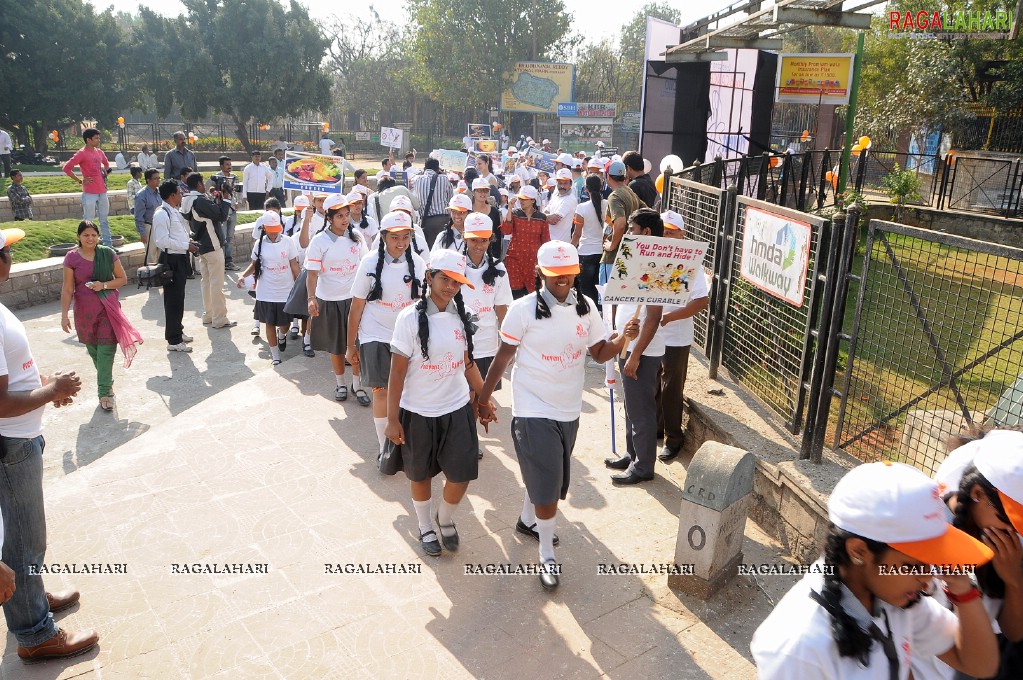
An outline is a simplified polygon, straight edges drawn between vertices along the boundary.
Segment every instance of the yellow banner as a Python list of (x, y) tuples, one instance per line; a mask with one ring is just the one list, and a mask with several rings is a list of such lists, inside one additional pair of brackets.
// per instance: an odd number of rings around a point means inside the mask
[(560, 63), (517, 62), (512, 72), (510, 85), (502, 94), (501, 109), (507, 111), (516, 111), (542, 113), (556, 113), (558, 102), (573, 102), (575, 68), (574, 64)]
[(777, 81), (777, 89), (776, 102), (816, 103), (846, 105), (849, 101), (854, 55), (850, 54), (780, 54)]

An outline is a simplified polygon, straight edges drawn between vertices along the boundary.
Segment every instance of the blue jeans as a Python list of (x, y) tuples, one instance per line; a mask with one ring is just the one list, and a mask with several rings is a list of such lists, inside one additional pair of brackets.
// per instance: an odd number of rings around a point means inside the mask
[(109, 226), (109, 201), (107, 193), (97, 194), (83, 192), (81, 197), (83, 208), (84, 219), (95, 223), (98, 217), (101, 239), (106, 246), (112, 246), (112, 241)]
[(45, 443), (41, 435), (31, 439), (3, 437), (7, 455), (0, 461), (0, 510), (3, 514), (5, 537), (1, 558), (16, 574), (16, 590), (12, 598), (2, 606), (8, 629), (12, 632), (21, 646), (30, 647), (43, 643), (57, 634), (58, 629), (50, 613), (42, 577), (28, 574), (30, 565), (37, 568), (44, 563), (46, 545), (46, 530), (42, 482), (42, 455)]
[(599, 274), (598, 283), (601, 285), (605, 285), (609, 279), (612, 272), (613, 263), (601, 263), (599, 266)]

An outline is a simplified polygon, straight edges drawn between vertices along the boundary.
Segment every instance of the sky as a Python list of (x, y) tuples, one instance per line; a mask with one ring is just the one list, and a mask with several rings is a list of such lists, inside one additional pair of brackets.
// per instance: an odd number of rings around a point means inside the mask
[[(614, 0), (564, 0), (565, 7), (574, 15), (573, 28), (591, 41), (615, 35), (624, 21), (631, 17), (633, 9), (615, 21), (608, 21), (608, 17), (622, 8), (621, 3)], [(155, 12), (167, 16), (176, 16), (184, 11), (179, 0), (84, 0), (101, 11), (111, 5), (115, 12), (136, 13), (139, 7), (146, 7)], [(405, 22), (404, 2), (392, 0), (384, 0), (374, 5), (382, 19), (401, 23)], [(309, 9), (312, 17), (325, 17), (339, 13), (339, 3), (335, 0), (298, 0)], [(705, 16), (709, 6), (689, 0), (671, 0), (671, 4), (681, 10), (684, 23)], [(368, 3), (344, 3), (344, 13), (350, 15), (369, 16)], [(643, 4), (637, 3), (633, 6), (637, 9)], [(725, 4), (724, 0), (719, 0), (720, 4)]]

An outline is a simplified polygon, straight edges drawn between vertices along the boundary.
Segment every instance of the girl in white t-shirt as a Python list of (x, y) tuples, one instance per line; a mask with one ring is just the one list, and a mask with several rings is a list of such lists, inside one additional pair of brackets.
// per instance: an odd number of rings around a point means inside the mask
[(300, 272), (297, 260), (297, 246), (293, 240), (284, 236), (280, 216), (274, 211), (268, 210), (263, 216), (262, 227), (265, 233), (253, 247), (249, 265), (238, 279), (237, 287), (242, 288), (246, 277), (253, 274), (256, 278), (256, 302), (255, 313), (257, 320), (266, 325), (266, 334), (273, 366), (281, 364), (281, 353), (286, 347), (286, 334), (292, 318), (284, 312), (284, 307), (296, 279)]
[[(402, 466), (410, 482), (412, 499), (419, 526), (421, 546), (428, 555), (439, 556), (442, 544), (448, 551), (456, 551), (460, 543), (452, 515), (471, 481), (478, 477), (478, 439), (470, 390), (479, 391), (483, 381), (473, 359), (473, 329), (460, 290), (463, 284), (471, 285), (465, 275), (466, 257), (449, 249), (433, 254), (422, 300), (398, 314), (392, 339), (388, 397), (388, 419), (385, 435), (398, 449)], [(431, 481), (440, 471), (446, 475), (442, 501), (431, 513)]]
[[(350, 219), (351, 193), (346, 197), (335, 194), (324, 201), (325, 223), (309, 243), (304, 265), (307, 272), (307, 305), (310, 317), (317, 317), (311, 337), (311, 348), (328, 352), (336, 379), (335, 396), (336, 401), (345, 401), (348, 397), (344, 356), (347, 349), (348, 330), (347, 326), (356, 272), (367, 251), (366, 240)], [(352, 389), (360, 405), (369, 406), (372, 401), (360, 381), (359, 367), (356, 363), (353, 367)]]
[[(297, 248), (297, 260), (301, 267), (305, 260), (305, 253), (309, 238), (309, 222), (305, 218), (305, 214), (311, 214), (309, 196), (302, 194), (294, 198), (294, 214), (282, 218), (284, 225), (284, 235), (294, 240)], [(297, 339), (301, 333), (303, 337), (303, 351), (308, 356), (313, 356), (309, 341), (309, 316), (294, 316), (290, 332), (291, 339)], [(304, 240), (302, 234), (304, 229), (306, 233)]]
[(465, 194), (455, 194), (449, 201), (448, 211), (450, 218), (449, 225), (438, 234), (431, 248), (431, 253), (444, 249), (450, 249), (457, 252), (463, 250), (463, 240), (464, 222), (466, 217), (472, 209), (472, 199)]
[(599, 308), (601, 307), (596, 287), (598, 283), (600, 259), (603, 253), (603, 233), (609, 204), (603, 198), (602, 191), (603, 183), (599, 176), (589, 175), (585, 183), (588, 200), (577, 205), (573, 219), (572, 243), (579, 251), (581, 269), (580, 278), (580, 288), (584, 294), (596, 300)]
[(513, 358), (515, 363), (511, 376), (512, 396), (512, 437), (526, 489), (522, 512), (516, 525), (516, 530), (539, 541), (540, 561), (545, 567), (539, 578), (545, 590), (558, 587), (560, 569), (554, 557), (555, 519), (559, 499), (566, 499), (570, 478), (570, 458), (577, 434), (581, 409), (587, 349), (595, 361), (602, 363), (618, 355), (629, 338), (638, 335), (638, 323), (633, 323), (626, 329), (626, 335), (605, 340), (606, 330), (593, 302), (580, 294), (576, 286), (579, 264), (577, 251), (570, 243), (549, 240), (537, 251), (536, 290), (511, 304), (501, 327), (501, 345), (490, 367), (478, 400), (479, 419), (485, 426), (497, 419), (489, 401), (498, 381)]
[(361, 232), (367, 244), (371, 243), (379, 231), (379, 226), (376, 219), (369, 216), (365, 208), (365, 194), (361, 191), (354, 191), (348, 195), (350, 211), (350, 218), (352, 223), (357, 230)]
[(359, 367), (363, 385), (373, 390), (373, 412), (380, 453), (384, 449), (388, 411), (387, 390), (390, 367), (390, 347), (395, 321), (400, 312), (420, 297), (425, 273), (425, 262), (410, 250), (413, 228), (411, 214), (401, 210), (395, 210), (386, 214), (381, 221), (377, 249), (364, 257), (358, 267), (352, 289), (352, 300), (348, 318), (346, 359), (354, 368)]

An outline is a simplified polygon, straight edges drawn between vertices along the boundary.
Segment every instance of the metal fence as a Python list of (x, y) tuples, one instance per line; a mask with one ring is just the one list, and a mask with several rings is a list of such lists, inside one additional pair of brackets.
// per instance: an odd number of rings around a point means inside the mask
[(985, 153), (949, 153), (941, 164), (941, 177), (937, 192), (937, 208), (999, 215), (1005, 217), (1017, 217), (1020, 213), (1020, 195), (1023, 188), (1023, 161), (1018, 157), (1005, 154)]
[(1020, 424), (1023, 402), (1023, 250), (876, 220), (870, 223), (855, 305), (846, 315), (848, 356), (833, 437), (833, 445), (865, 461), (889, 459), (910, 463), (931, 474), (943, 460), (947, 438), (971, 423), (992, 421), (998, 424)]
[[(699, 241), (705, 241), (710, 244), (704, 262), (704, 267), (710, 281), (713, 277), (717, 267), (718, 255), (718, 241), (724, 228), (726, 212), (726, 191), (677, 177), (669, 177), (664, 201), (665, 209), (675, 211), (682, 215), (685, 221), (687, 238)], [(709, 341), (712, 334), (713, 312), (716, 308), (714, 299), (710, 299), (707, 309), (694, 316), (694, 344), (702, 350), (705, 355), (709, 355)], [(718, 287), (711, 285), (712, 298)]]
[[(812, 348), (815, 311), (819, 304), (818, 272), (827, 220), (745, 197), (737, 197), (734, 221), (726, 236), (730, 271), (724, 281), (725, 308), (722, 364), (733, 378), (747, 388), (782, 417), (791, 433), (801, 431)], [(803, 291), (800, 305), (781, 299), (752, 283), (743, 273), (744, 248), (753, 248), (753, 232), (748, 233), (752, 216), (758, 219), (764, 214), (789, 221), (791, 240), (785, 240), (779, 245), (794, 252), (807, 248), (806, 272), (795, 272), (793, 278)], [(809, 229), (809, 244), (800, 241), (801, 224)]]

